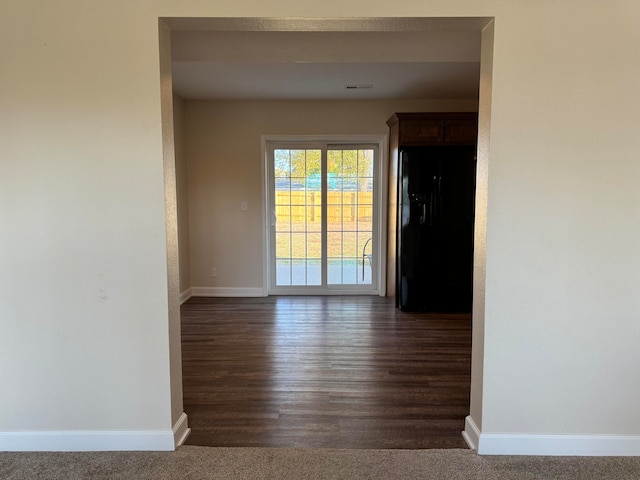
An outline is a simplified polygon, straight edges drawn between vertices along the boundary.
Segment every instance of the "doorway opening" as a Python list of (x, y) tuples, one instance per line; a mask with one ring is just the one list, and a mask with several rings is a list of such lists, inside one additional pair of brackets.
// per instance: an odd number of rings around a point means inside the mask
[[(473, 354), (475, 364), (472, 368), (471, 387), (471, 413), (477, 422), (481, 420), (484, 311), (484, 273), (486, 218), (487, 175), (489, 130), (491, 95), (491, 68), (493, 31), (491, 18), (397, 18), (325, 19), (205, 18), (166, 18), (160, 19), (174, 32), (184, 31), (233, 32), (239, 36), (253, 32), (320, 32), (335, 35), (352, 32), (391, 32), (400, 36), (414, 32), (435, 31), (446, 34), (459, 31), (485, 32), (485, 26), (487, 33), (482, 33), (483, 53), (480, 82), (478, 164), (476, 206), (476, 237), (474, 254), (475, 262), (473, 318), (474, 325)], [(170, 313), (172, 345), (180, 334), (175, 327), (176, 320), (174, 315)], [(172, 389), (175, 376), (179, 376), (179, 368), (172, 368)], [(346, 52), (347, 57), (351, 53), (351, 62), (357, 61), (358, 53)], [(266, 230), (262, 239), (262, 245), (267, 245)], [(443, 109), (437, 101), (433, 104), (435, 109)], [(327, 49), (324, 54), (330, 57), (333, 50)], [(262, 212), (266, 219), (267, 211), (266, 205)], [(383, 197), (383, 203), (394, 199)], [(425, 50), (433, 50), (433, 46), (426, 46)], [(170, 288), (176, 288), (174, 283), (170, 283)], [(163, 106), (167, 100), (163, 96)], [(174, 410), (179, 409), (174, 402)], [(267, 225), (264, 217), (262, 224)], [(174, 399), (179, 397), (173, 392)], [(169, 297), (178, 298), (177, 294)], [(384, 240), (380, 239), (378, 247)]]

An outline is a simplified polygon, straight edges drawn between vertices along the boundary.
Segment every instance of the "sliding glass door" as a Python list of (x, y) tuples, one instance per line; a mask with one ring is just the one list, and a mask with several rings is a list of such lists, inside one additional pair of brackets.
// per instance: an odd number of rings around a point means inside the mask
[(378, 260), (373, 253), (377, 244), (376, 183), (377, 145), (291, 144), (268, 144), (270, 225), (270, 282), (269, 291), (274, 294), (353, 293), (377, 293), (377, 272)]

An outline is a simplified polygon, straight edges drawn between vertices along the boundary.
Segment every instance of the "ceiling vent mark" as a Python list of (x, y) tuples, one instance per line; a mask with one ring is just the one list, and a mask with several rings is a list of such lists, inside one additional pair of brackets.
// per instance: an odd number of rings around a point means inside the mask
[(363, 89), (371, 89), (373, 88), (373, 84), (346, 84), (344, 88), (350, 90)]

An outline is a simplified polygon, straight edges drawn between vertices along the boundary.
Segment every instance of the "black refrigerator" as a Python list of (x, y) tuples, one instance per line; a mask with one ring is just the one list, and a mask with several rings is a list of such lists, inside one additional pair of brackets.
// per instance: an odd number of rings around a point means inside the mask
[(466, 145), (453, 146), (436, 146), (404, 147), (399, 151), (399, 167), (397, 255), (396, 296), (398, 307), (405, 311), (451, 312), (470, 312), (472, 307), (473, 249), (476, 164), (476, 146)]

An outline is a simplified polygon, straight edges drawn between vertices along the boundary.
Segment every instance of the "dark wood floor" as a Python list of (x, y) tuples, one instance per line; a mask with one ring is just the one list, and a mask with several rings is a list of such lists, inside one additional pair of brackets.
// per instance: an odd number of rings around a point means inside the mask
[(184, 405), (192, 432), (186, 443), (193, 445), (224, 446), (370, 448), (465, 448), (461, 435), (469, 406), (471, 335), (471, 316), (403, 313), (395, 309), (392, 300), (373, 296), (279, 297), (233, 299), (192, 298), (182, 306), (182, 338)]

